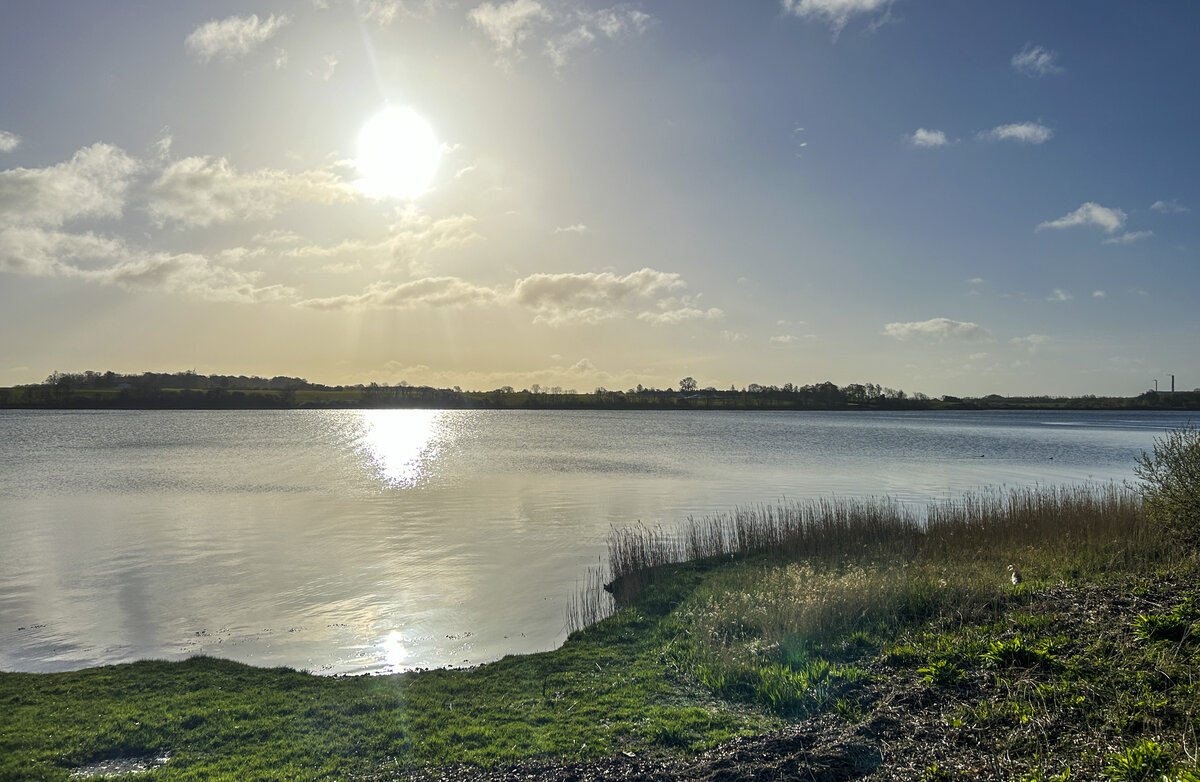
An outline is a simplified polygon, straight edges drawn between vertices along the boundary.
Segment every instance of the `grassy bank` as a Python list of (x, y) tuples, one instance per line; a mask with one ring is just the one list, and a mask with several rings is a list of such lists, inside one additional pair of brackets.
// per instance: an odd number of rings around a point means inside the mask
[[(1193, 549), (1151, 522), (1138, 495), (1114, 488), (1025, 491), (964, 498), (930, 508), (926, 519), (890, 501), (834, 501), (752, 509), (700, 519), (672, 532), (636, 527), (613, 533), (609, 567), (576, 602), (575, 616), (582, 624), (617, 608), (610, 617), (576, 632), (555, 652), (510, 658), (469, 671), (433, 671), (395, 676), (333, 679), (199, 658), (180, 663), (148, 662), (51, 675), (0, 674), (0, 778), (58, 778), (113, 758), (140, 758), (154, 779), (389, 778), (536, 761), (551, 763), (656, 756), (668, 769), (739, 735), (811, 732), (840, 737), (847, 763), (876, 779), (1152, 779), (1193, 768), (1200, 725), (1200, 595), (1189, 586), (1199, 573)], [(1020, 584), (1010, 582), (1010, 563), (1023, 575)], [(616, 606), (599, 586), (611, 582)]]

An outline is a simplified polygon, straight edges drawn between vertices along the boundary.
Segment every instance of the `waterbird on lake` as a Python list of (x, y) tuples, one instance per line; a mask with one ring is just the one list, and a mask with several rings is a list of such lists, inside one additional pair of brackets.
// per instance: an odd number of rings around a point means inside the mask
[(1019, 571), (1015, 569), (1014, 565), (1011, 564), (1007, 566), (1010, 573), (1010, 578), (1011, 582), (1014, 586), (1022, 583), (1023, 579)]

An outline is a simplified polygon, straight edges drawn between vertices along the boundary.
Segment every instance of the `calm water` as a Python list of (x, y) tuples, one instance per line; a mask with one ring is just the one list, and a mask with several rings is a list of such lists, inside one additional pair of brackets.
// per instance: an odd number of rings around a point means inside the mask
[(895, 413), (501, 412), (476, 411), (0, 412), (0, 670), (43, 671), (205, 653), (262, 665), (284, 665), (333, 674), (481, 663), (510, 653), (552, 649), (565, 638), (564, 608), (587, 568), (599, 561), (610, 526), (642, 522), (665, 525), (742, 505), (823, 496), (886, 495), (917, 504), (987, 487), (1129, 479), (1134, 459), (1155, 437), (1187, 420), (1183, 415), (1135, 413)]

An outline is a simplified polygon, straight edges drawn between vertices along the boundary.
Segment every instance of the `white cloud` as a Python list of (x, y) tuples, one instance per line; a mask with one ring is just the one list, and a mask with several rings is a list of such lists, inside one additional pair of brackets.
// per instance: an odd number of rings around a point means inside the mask
[(0, 227), (0, 271), (35, 276), (53, 276), (69, 274), (71, 269), (82, 265), (111, 262), (128, 257), (128, 251), (120, 240), (91, 233), (68, 233), (39, 226), (26, 225)]
[(575, 50), (583, 48), (595, 40), (596, 36), (587, 25), (580, 25), (555, 39), (548, 41), (545, 48), (546, 54), (558, 68), (565, 65), (571, 53)]
[(735, 331), (723, 330), (720, 335), (722, 341), (731, 344), (736, 344), (746, 340), (748, 335)]
[(782, 5), (785, 12), (802, 18), (815, 17), (829, 24), (836, 36), (853, 16), (872, 14), (880, 10), (890, 7), (891, 0), (782, 0)]
[(557, 68), (564, 66), (575, 51), (590, 47), (598, 41), (642, 34), (654, 21), (650, 14), (624, 6), (615, 6), (592, 11), (585, 8), (559, 7), (553, 10), (537, 0), (511, 0), (503, 3), (485, 2), (468, 12), (468, 18), (491, 41), (499, 56), (499, 64), (506, 65), (522, 56), (527, 44), (540, 39), (542, 50)]
[(1159, 200), (1152, 204), (1150, 208), (1164, 214), (1176, 214), (1188, 212), (1188, 208), (1180, 204), (1174, 200), (1167, 201)]
[(1122, 209), (1104, 207), (1093, 202), (1085, 202), (1076, 210), (1056, 220), (1044, 222), (1038, 225), (1036, 230), (1041, 230), (1046, 228), (1061, 229), (1079, 226), (1094, 226), (1102, 228), (1106, 233), (1113, 233), (1123, 227), (1128, 216)]
[(551, 14), (536, 0), (510, 0), (510, 2), (497, 4), (486, 2), (468, 12), (468, 18), (488, 37), (499, 52), (506, 53), (519, 51), (521, 43), (530, 33), (534, 26), (551, 18)]
[(190, 227), (210, 225), (214, 223), (262, 219), (276, 216), (288, 201), (305, 201), (326, 204), (357, 198), (357, 192), (329, 170), (315, 170), (296, 173), (270, 169), (239, 172), (225, 158), (189, 157), (170, 164), (150, 186), (148, 210), (159, 225), (171, 222)]
[(594, 323), (623, 316), (632, 308), (643, 309), (645, 300), (659, 293), (686, 286), (676, 274), (644, 268), (624, 276), (618, 276), (610, 272), (596, 273), (538, 273), (518, 280), (514, 286), (513, 295), (516, 303), (535, 311), (535, 322), (556, 325), (573, 322)]
[(799, 342), (801, 338), (794, 335), (778, 335), (769, 337), (768, 343), (773, 344), (781, 344), (785, 345), (792, 344)]
[(1024, 337), (1015, 337), (1010, 340), (1010, 344), (1015, 346), (1027, 348), (1030, 353), (1036, 353), (1038, 348), (1051, 340), (1048, 336), (1040, 334), (1031, 334)]
[(585, 47), (592, 43), (599, 37), (614, 39), (624, 35), (639, 35), (645, 32), (653, 20), (651, 16), (639, 10), (621, 7), (612, 7), (591, 12), (582, 10), (564, 20), (570, 28), (547, 41), (545, 49), (547, 54), (557, 67), (563, 66), (572, 52)]
[(5, 131), (0, 131), (0, 152), (10, 152), (16, 149), (21, 142), (21, 138), (17, 135), (13, 133)]
[(652, 325), (667, 326), (695, 320), (716, 320), (724, 316), (716, 307), (705, 310), (695, 306), (695, 300), (670, 297), (648, 302), (657, 293), (684, 286), (678, 275), (646, 268), (623, 276), (610, 273), (588, 273), (534, 274), (517, 280), (510, 288), (481, 286), (455, 277), (432, 277), (399, 284), (380, 282), (368, 286), (362, 294), (309, 299), (297, 302), (297, 306), (324, 310), (478, 306), (489, 305), (515, 305), (534, 312), (533, 322), (556, 326), (570, 323), (592, 324), (636, 314), (637, 319)]
[(435, 218), (410, 208), (402, 213), (397, 222), (391, 226), (389, 236), (377, 241), (351, 239), (329, 246), (312, 244), (295, 246), (285, 252), (286, 256), (299, 259), (314, 258), (338, 261), (325, 267), (341, 271), (366, 265), (373, 265), (384, 271), (402, 270), (412, 274), (427, 274), (425, 259), (431, 253), (458, 247), (482, 238), (474, 229), (477, 221), (472, 215), (464, 214)]
[(564, 233), (584, 233), (588, 231), (588, 227), (584, 224), (580, 223), (555, 228), (554, 232), (555, 234)]
[(426, 307), (463, 307), (469, 305), (484, 305), (498, 302), (504, 297), (494, 289), (476, 285), (456, 277), (432, 277), (399, 284), (392, 284), (381, 282), (370, 285), (362, 294), (310, 299), (297, 302), (295, 306), (325, 310), (364, 309), (406, 309)]
[(652, 23), (653, 19), (650, 15), (636, 9), (613, 7), (589, 13), (584, 11), (581, 15), (584, 21), (594, 26), (607, 37), (614, 38), (626, 33), (632, 33), (641, 34)]
[(80, 270), (75, 276), (128, 289), (143, 289), (179, 293), (206, 300), (251, 303), (289, 299), (295, 296), (295, 290), (282, 285), (257, 286), (258, 272), (244, 272), (214, 263), (205, 256), (191, 253), (174, 254), (166, 253), (146, 254), (142, 253), (118, 264), (95, 270)]
[(910, 143), (914, 146), (928, 148), (945, 146), (950, 143), (945, 133), (940, 130), (930, 130), (923, 128), (918, 128), (909, 138)]
[(369, 0), (361, 5), (363, 18), (382, 27), (389, 26), (398, 16), (411, 14), (404, 3), (399, 0)]
[(119, 148), (105, 144), (95, 144), (76, 152), (70, 160), (48, 167), (36, 169), (18, 168), (0, 171), (0, 224), (31, 224), (57, 226), (70, 219), (80, 217), (118, 217), (122, 212), (130, 179), (138, 168), (138, 163)]
[(1057, 288), (1052, 291), (1050, 295), (1046, 297), (1046, 301), (1057, 302), (1065, 302), (1073, 299), (1073, 295), (1061, 289)]
[(391, 234), (386, 243), (391, 255), (387, 269), (405, 268), (411, 273), (423, 273), (422, 259), (430, 253), (462, 246), (482, 238), (475, 230), (477, 219), (468, 213), (437, 218), (410, 208), (404, 211), (398, 221), (391, 228)]
[(1026, 122), (999, 126), (987, 131), (982, 131), (977, 135), (981, 140), (994, 141), (1012, 141), (1020, 143), (1041, 144), (1053, 137), (1053, 131), (1048, 127), (1034, 122)]
[(1011, 63), (1013, 68), (1027, 76), (1036, 77), (1064, 72), (1062, 68), (1056, 63), (1057, 53), (1047, 49), (1041, 45), (1036, 46), (1031, 43), (1027, 43), (1022, 50), (1012, 56)]
[[(196, 298), (250, 303), (291, 297), (294, 291), (281, 285), (258, 286), (258, 273), (236, 270), (198, 254), (147, 253), (129, 248), (119, 239), (97, 235), (91, 232), (73, 234), (34, 226), (0, 228), (0, 271), (34, 276), (74, 278), (97, 284), (112, 285), (129, 290), (149, 290), (187, 295)], [(251, 253), (243, 248), (230, 248), (222, 256), (236, 259)]]
[(985, 341), (993, 338), (990, 331), (976, 323), (959, 321), (940, 317), (918, 322), (895, 322), (886, 324), (883, 334), (902, 340), (913, 338), (954, 339), (969, 341)]
[(718, 308), (703, 309), (689, 306), (681, 306), (674, 308), (661, 309), (657, 311), (643, 311), (637, 315), (637, 320), (657, 326), (667, 326), (678, 325), (685, 322), (701, 320), (721, 320), (724, 316), (724, 312)]
[(1096, 290), (1091, 294), (1095, 298), (1104, 298), (1108, 294), (1103, 290)]
[(1117, 244), (1128, 245), (1145, 238), (1148, 238), (1154, 235), (1154, 232), (1149, 230), (1142, 230), (1144, 231), (1126, 232), (1120, 236), (1106, 239), (1101, 243), (1108, 244)]
[(222, 20), (213, 20), (195, 29), (185, 41), (187, 47), (198, 60), (206, 62), (219, 55), (230, 60), (246, 54), (270, 38), (290, 21), (286, 15), (273, 15), (262, 21), (254, 14), (246, 17), (232, 16)]

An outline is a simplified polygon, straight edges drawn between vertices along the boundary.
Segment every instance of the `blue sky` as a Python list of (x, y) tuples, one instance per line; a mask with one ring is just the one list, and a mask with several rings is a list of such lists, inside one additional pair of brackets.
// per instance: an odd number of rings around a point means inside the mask
[[(1200, 116), (1197, 109), (1199, 5), (1189, 3), (1043, 2), (983, 3), (864, 0), (602, 3), (569, 1), (307, 0), (270, 3), (25, 3), (5, 9), (0, 41), (0, 384), (36, 382), (55, 370), (175, 371), (302, 376), (318, 382), (406, 382), (470, 388), (672, 386), (688, 374), (704, 385), (871, 382), (931, 394), (1136, 394), (1175, 373), (1180, 389), (1200, 386), (1197, 244)], [(434, 168), (418, 194), (388, 195), (364, 187), (372, 162), (397, 150)], [(390, 106), (424, 117), (436, 142), (431, 149), (392, 131), (387, 149), (360, 149), (361, 128)]]

